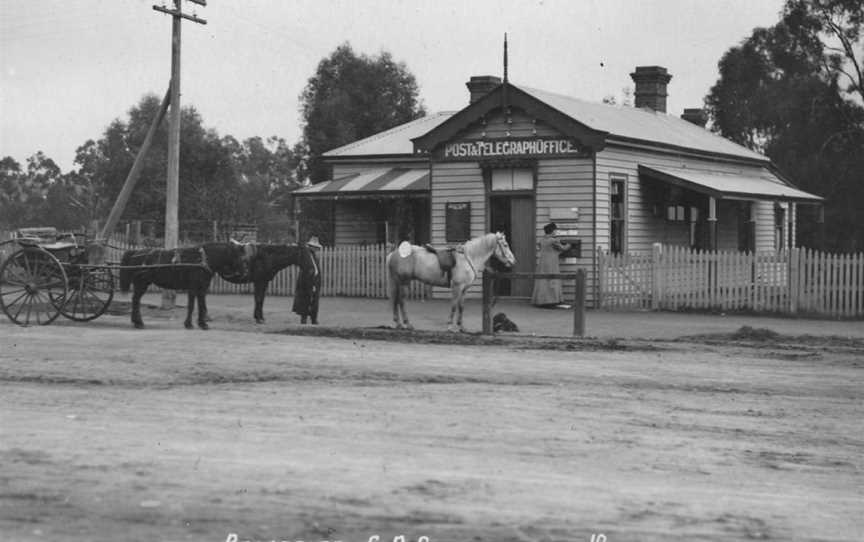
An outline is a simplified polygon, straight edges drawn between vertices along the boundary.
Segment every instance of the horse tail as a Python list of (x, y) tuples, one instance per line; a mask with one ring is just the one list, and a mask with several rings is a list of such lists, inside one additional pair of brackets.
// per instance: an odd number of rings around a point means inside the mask
[(135, 252), (131, 250), (128, 250), (123, 253), (121, 260), (121, 266), (119, 276), (119, 282), (120, 292), (127, 293), (129, 292), (133, 274), (133, 270), (131, 267), (132, 259)]

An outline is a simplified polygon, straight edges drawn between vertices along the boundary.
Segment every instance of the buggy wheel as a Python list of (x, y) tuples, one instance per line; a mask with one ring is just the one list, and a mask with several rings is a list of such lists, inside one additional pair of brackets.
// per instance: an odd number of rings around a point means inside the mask
[(71, 266), (68, 273), (68, 289), (65, 297), (58, 305), (61, 314), (67, 318), (76, 321), (90, 321), (103, 314), (108, 308), (113, 298), (114, 286), (114, 278), (109, 268), (83, 268)]
[(54, 301), (65, 298), (67, 289), (66, 275), (60, 262), (47, 251), (36, 247), (27, 247), (12, 254), (0, 267), (0, 307), (10, 320), (22, 326), (35, 324), (44, 325), (51, 323), (61, 312)]

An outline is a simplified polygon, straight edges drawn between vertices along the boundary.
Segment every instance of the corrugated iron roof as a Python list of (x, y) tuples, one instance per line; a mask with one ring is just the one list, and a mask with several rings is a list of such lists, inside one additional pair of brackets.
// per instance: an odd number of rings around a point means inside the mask
[[(618, 138), (668, 146), (767, 162), (768, 158), (678, 117), (645, 109), (591, 102), (519, 85), (518, 88), (542, 102), (592, 129), (610, 133), (610, 139)], [(457, 113), (448, 111), (432, 114), (324, 153), (325, 158), (363, 157), (414, 154), (412, 138), (417, 138), (431, 131)]]
[(764, 161), (768, 161), (768, 158), (679, 117), (642, 108), (595, 103), (532, 88), (519, 86), (518, 88), (550, 106), (593, 129), (608, 132), (611, 138), (615, 136), (643, 141), (647, 143), (658, 143), (677, 147)]
[(700, 192), (705, 192), (718, 197), (751, 199), (772, 199), (802, 201), (817, 203), (824, 199), (788, 185), (766, 169), (754, 170), (753, 174), (729, 174), (700, 171), (685, 169), (639, 165), (640, 174), (644, 174), (665, 181), (671, 181)]
[(414, 155), (412, 139), (426, 133), (451, 117), (455, 112), (450, 112), (440, 112), (425, 116), (374, 135), (326, 152), (322, 155), (326, 157), (359, 156), (400, 155)]
[(342, 195), (396, 192), (421, 192), (430, 190), (429, 169), (384, 168), (380, 168), (346, 176), (326, 182), (319, 183), (293, 191), (295, 195), (305, 196), (324, 195)]

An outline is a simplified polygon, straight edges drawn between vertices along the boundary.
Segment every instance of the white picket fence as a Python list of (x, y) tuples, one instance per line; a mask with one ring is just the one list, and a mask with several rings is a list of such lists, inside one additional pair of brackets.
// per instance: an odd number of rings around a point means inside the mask
[[(388, 274), (385, 262), (389, 249), (385, 244), (364, 245), (348, 245), (323, 248), (317, 253), (321, 270), (321, 296), (338, 296), (376, 298), (388, 298)], [(273, 295), (289, 296), (293, 295), (298, 268), (291, 265), (276, 275), (268, 287), (268, 294)], [(216, 277), (211, 284), (211, 292), (223, 294), (243, 294), (252, 292), (251, 284), (236, 285)], [(416, 281), (409, 284), (408, 293), (410, 299), (424, 299), (430, 296), (429, 288)]]
[(712, 251), (694, 251), (686, 248), (662, 246), (650, 253), (612, 255), (599, 250), (598, 259), (599, 276), (598, 307), (609, 309), (699, 310), (739, 311), (814, 316), (830, 318), (864, 318), (864, 253), (845, 255), (831, 254), (804, 249), (753, 253)]

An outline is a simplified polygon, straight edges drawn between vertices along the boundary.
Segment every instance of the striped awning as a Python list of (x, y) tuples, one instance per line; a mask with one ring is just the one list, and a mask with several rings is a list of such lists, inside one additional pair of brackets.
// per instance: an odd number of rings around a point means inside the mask
[(430, 191), (429, 169), (383, 168), (353, 174), (330, 181), (319, 183), (293, 191), (295, 196), (349, 196), (392, 195), (410, 193), (415, 194)]

